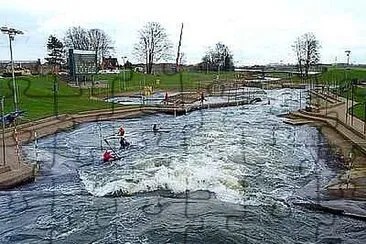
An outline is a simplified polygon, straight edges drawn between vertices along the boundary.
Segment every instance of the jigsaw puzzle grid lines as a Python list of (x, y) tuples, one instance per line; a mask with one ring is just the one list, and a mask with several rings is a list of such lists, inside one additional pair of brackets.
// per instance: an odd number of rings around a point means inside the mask
[[(197, 216), (190, 216), (189, 211), (191, 204), (194, 204), (195, 200), (199, 200), (206, 201), (211, 199), (212, 195), (208, 193), (207, 197), (199, 198), (190, 198), (190, 191), (187, 189), (185, 193), (185, 205), (184, 216), (191, 221), (201, 223), (203, 229), (205, 222), (204, 218)], [(290, 217), (293, 213), (293, 207), (288, 203), (284, 202), (282, 207), (286, 210), (284, 214), (276, 204), (268, 208), (269, 213), (276, 218), (281, 218), (285, 219)], [(29, 201), (24, 195), (20, 193), (23, 203), (21, 208), (14, 208), (14, 205), (17, 206), (12, 195), (15, 194), (18, 198), (19, 192), (12, 192), (7, 195), (9, 200), (8, 205), (8, 209), (11, 211), (26, 211), (29, 207)], [(155, 215), (162, 214), (164, 211), (163, 205), (158, 201), (155, 205), (146, 206), (140, 210), (147, 215)], [(38, 149), (52, 149), (53, 155), (51, 167), (56, 164), (56, 152), (64, 147), (57, 145), (57, 134), (53, 136), (53, 147), (38, 147)], [(313, 160), (318, 164), (319, 156), (322, 152), (319, 147), (322, 145), (328, 145), (320, 139), (320, 134), (318, 134), (317, 143), (310, 145), (306, 145), (306, 147), (313, 147), (317, 149), (317, 155), (311, 154)], [(272, 129), (272, 142), (268, 143), (269, 146), (275, 146), (281, 138), (275, 138), (279, 130), (283, 129), (288, 130), (289, 128), (284, 126), (280, 126), (277, 124), (273, 124)], [(332, 218), (330, 222), (326, 222), (320, 221), (316, 227), (316, 232), (315, 241), (318, 241), (318, 237), (321, 227), (329, 227), (335, 224), (336, 214), (331, 214)], [(226, 216), (226, 228), (230, 230), (229, 222), (233, 219), (239, 219), (245, 221), (247, 212), (247, 206), (243, 204), (243, 214), (240, 216)], [(111, 229), (114, 229), (114, 241), (119, 242), (118, 233), (119, 228), (124, 224), (118, 222), (118, 218), (111, 222)], [(190, 241), (190, 233), (196, 231), (188, 225), (184, 233), (184, 243)], [(55, 200), (56, 194), (53, 190), (51, 205), (49, 208), (50, 216), (54, 216), (54, 208), (57, 203)], [(105, 208), (99, 208), (95, 214), (95, 223), (102, 228), (107, 227), (100, 225), (98, 220), (99, 212), (104, 211), (109, 211), (110, 207), (106, 206)], [(40, 96), (29, 94), (28, 91), (31, 84), (28, 81), (28, 85), (23, 95), (35, 98), (43, 98), (48, 96)], [(114, 199), (114, 209), (110, 213), (113, 215), (118, 216), (118, 206), (117, 199)], [(49, 241), (52, 243), (54, 233), (57, 227), (55, 224), (49, 232)], [(97, 147), (93, 148), (86, 148), (90, 150), (90, 157), (95, 158), (96, 154), (92, 150), (96, 149), (101, 149), (101, 147)], [(243, 148), (245, 148), (246, 131), (242, 129), (242, 134)], [(302, 145), (296, 143), (296, 138), (293, 136), (293, 148), (301, 147)], [(145, 210), (151, 207), (160, 209), (156, 213)], [(242, 150), (242, 159), (245, 164), (247, 157), (244, 150)], [(82, 146), (77, 149), (78, 151), (77, 159), (83, 155), (80, 155)], [(302, 165), (305, 162), (301, 161), (299, 168), (300, 174), (303, 168)], [(317, 201), (320, 203), (321, 199), (319, 191), (317, 193)], [(80, 93), (75, 95), (75, 97), (82, 96), (82, 89), (80, 89)], [(79, 124), (75, 121), (73, 121), (73, 128)], [(338, 239), (334, 243), (342, 243), (342, 240)], [(248, 243), (248, 239), (244, 239), (242, 243)], [(319, 177), (319, 171), (316, 169), (316, 176)], [(53, 187), (54, 186), (58, 185), (52, 180)], [(114, 105), (111, 105), (111, 109), (114, 110)], [(319, 180), (317, 183), (319, 189), (320, 185)], [(100, 122), (98, 121), (98, 125), (100, 130)], [(33, 136), (29, 133), (29, 139)], [(256, 127), (256, 129), (261, 129), (260, 127)], [(6, 145), (10, 147), (15, 145)], [(62, 98), (61, 94), (58, 98)], [(202, 123), (208, 123), (206, 121)], [(294, 129), (294, 135), (296, 129)]]

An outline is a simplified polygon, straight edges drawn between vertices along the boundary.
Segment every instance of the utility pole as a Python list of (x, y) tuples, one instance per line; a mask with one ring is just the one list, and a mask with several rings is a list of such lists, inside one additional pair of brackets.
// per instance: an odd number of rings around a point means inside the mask
[(124, 86), (123, 84), (124, 88), (125, 92), (126, 91), (126, 87), (125, 72), (126, 72), (125, 65), (125, 59), (128, 57), (124, 56), (122, 57), (123, 61), (123, 78), (124, 84), (123, 82)]
[(219, 80), (220, 72), (220, 64), (221, 62), (219, 60), (218, 65), (218, 73), (217, 76)]
[(208, 68), (209, 62), (207, 59), (206, 66), (206, 74), (208, 74), (209, 66)]
[(19, 30), (13, 29), (15, 28), (1, 27), (0, 29), (3, 33), (8, 35), (9, 37), (9, 43), (10, 53), (11, 63), (12, 73), (13, 89), (14, 107), (15, 111), (19, 110), (18, 109), (17, 90), (15, 79), (14, 69), (14, 65), (12, 49), (12, 42), (14, 39), (15, 35), (19, 34), (23, 34), (23, 32)]
[(179, 40), (177, 52), (176, 63), (176, 71), (177, 71), (181, 70), (179, 68), (180, 64), (179, 63), (179, 59), (181, 54), (180, 51), (182, 39), (183, 29), (184, 26), (182, 22), (181, 27), (181, 28)]
[[(345, 71), (346, 77), (346, 83), (348, 78), (347, 76), (349, 68), (349, 64), (350, 56), (351, 51), (350, 50), (346, 50), (345, 52), (347, 57), (347, 65), (346, 70), (348, 71)], [(346, 124), (348, 120), (348, 103), (349, 105), (348, 101), (349, 95), (348, 97), (349, 89), (348, 84), (347, 86), (347, 101), (346, 105), (347, 103), (346, 110)], [(351, 80), (351, 99), (353, 99), (353, 84)], [(351, 116), (351, 122), (352, 124), (353, 120)], [(353, 109), (352, 111), (352, 115), (353, 117)], [(352, 104), (352, 101), (351, 102)]]
[(59, 114), (58, 111), (58, 88), (57, 77), (55, 73), (53, 75), (53, 95), (54, 111), (54, 115), (57, 119)]
[(300, 96), (299, 100), (300, 106), (300, 111), (301, 109), (302, 105), (301, 107), (302, 103), (301, 105), (301, 98), (302, 100), (301, 95), (301, 89), (299, 95)]
[(366, 100), (364, 103), (364, 134), (366, 134)]
[(6, 154), (5, 137), (5, 126), (4, 109), (4, 104), (5, 98), (4, 95), (1, 99), (1, 108), (2, 124), (2, 144), (3, 160), (3, 164), (5, 167), (6, 163)]
[(352, 80), (351, 85), (352, 86), (351, 89), (351, 114), (352, 112), (351, 117), (351, 124), (353, 127), (353, 123), (354, 107), (354, 83), (356, 83), (356, 81), (354, 80)]
[(346, 122), (347, 125), (348, 117), (348, 105), (349, 91), (347, 86), (346, 91), (346, 105), (345, 114), (346, 118), (345, 116)]
[(326, 94), (325, 107), (325, 115), (329, 114), (328, 113), (328, 99)]
[(184, 92), (183, 83), (182, 75), (181, 66), (180, 68), (181, 64), (179, 62), (181, 54), (180, 51), (182, 40), (183, 28), (184, 26), (182, 22), (181, 27), (181, 28), (179, 40), (177, 52), (176, 63), (176, 71), (179, 72), (180, 78), (180, 84), (181, 94), (182, 106), (184, 106), (184, 99), (183, 90)]
[(347, 57), (347, 66), (349, 66), (350, 55), (351, 51), (350, 50), (346, 50), (345, 52)]

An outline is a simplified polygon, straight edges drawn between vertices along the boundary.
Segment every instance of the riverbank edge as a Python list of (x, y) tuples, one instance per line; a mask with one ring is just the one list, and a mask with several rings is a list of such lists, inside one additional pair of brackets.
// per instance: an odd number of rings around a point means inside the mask
[[(17, 141), (21, 144), (25, 144), (37, 139), (76, 127), (78, 125), (84, 123), (100, 121), (105, 121), (117, 119), (135, 118), (140, 116), (158, 113), (174, 114), (176, 116), (185, 114), (200, 109), (216, 108), (249, 104), (256, 102), (258, 98), (250, 100), (241, 100), (222, 103), (206, 104), (193, 104), (182, 106), (132, 106), (134, 107), (127, 106), (123, 107), (117, 106), (110, 109), (86, 111), (71, 115), (67, 114), (45, 118), (40, 120), (31, 122), (17, 126), (16, 130), (13, 128), (7, 130), (5, 134), (5, 140), (6, 150), (5, 157), (8, 162), (6, 166), (0, 166), (0, 190), (7, 190), (32, 181), (35, 179), (37, 169), (36, 165), (26, 161), (22, 156)], [(3, 162), (3, 155), (0, 153), (0, 161)]]
[[(357, 219), (366, 220), (366, 210), (361, 209), (366, 197), (366, 189), (347, 188), (333, 189), (327, 188), (332, 184), (339, 183), (342, 174), (338, 174), (329, 181), (325, 189), (328, 194), (333, 199), (327, 200), (323, 200), (319, 202), (301, 203), (295, 204), (312, 210), (321, 211), (333, 214), (346, 216)], [(355, 143), (349, 141), (346, 135), (342, 134), (342, 132), (336, 129), (336, 127), (326, 121), (322, 117), (310, 119), (304, 116), (306, 123), (298, 123), (297, 125), (309, 124), (309, 125), (319, 129), (320, 133), (324, 136), (330, 146), (333, 153), (335, 154), (341, 152), (343, 158), (347, 158), (348, 156), (344, 147), (351, 148)], [(365, 163), (366, 161), (366, 154), (360, 150), (358, 150), (358, 154)], [(291, 112), (286, 118), (292, 119), (299, 116), (294, 116)], [(338, 202), (338, 204), (330, 204), (334, 202)]]
[[(17, 141), (21, 144), (25, 144), (40, 138), (44, 137), (66, 130), (73, 128), (81, 124), (90, 122), (111, 120), (115, 119), (134, 118), (159, 112), (160, 111), (155, 111), (148, 107), (125, 108), (121, 108), (111, 109), (83, 112), (71, 115), (65, 114), (58, 116), (54, 116), (38, 121), (32, 122), (18, 126), (16, 132), (8, 130), (5, 134), (5, 143), (6, 147), (5, 151), (6, 165), (0, 166), (0, 190), (9, 190), (27, 183), (34, 181), (36, 173), (36, 167), (22, 157)], [(3, 162), (3, 155), (1, 155), (1, 162)]]

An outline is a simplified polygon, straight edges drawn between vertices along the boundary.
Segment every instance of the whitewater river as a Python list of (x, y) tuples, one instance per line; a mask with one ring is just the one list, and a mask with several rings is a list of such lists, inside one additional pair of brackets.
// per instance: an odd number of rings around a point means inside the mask
[[(139, 118), (81, 125), (75, 129), (44, 138), (39, 140), (37, 154), (32, 143), (22, 148), (30, 160), (42, 160), (40, 175), (35, 182), (13, 190), (0, 192), (0, 243), (366, 243), (366, 225), (363, 221), (305, 208), (297, 203), (315, 202), (327, 199), (323, 188), (339, 171), (325, 139), (316, 128), (308, 126), (293, 126), (285, 124), (279, 115), (298, 108), (299, 90), (278, 90), (267, 92), (272, 104), (265, 101), (261, 104), (198, 111), (177, 118), (167, 115), (149, 115)], [(127, 140), (132, 143), (131, 148), (121, 153), (123, 159), (104, 165), (101, 161), (102, 148), (108, 147), (100, 138), (115, 133), (122, 123), (125, 127)], [(154, 122), (164, 129), (158, 133), (153, 133), (150, 128)], [(119, 145), (116, 140), (112, 145)]]

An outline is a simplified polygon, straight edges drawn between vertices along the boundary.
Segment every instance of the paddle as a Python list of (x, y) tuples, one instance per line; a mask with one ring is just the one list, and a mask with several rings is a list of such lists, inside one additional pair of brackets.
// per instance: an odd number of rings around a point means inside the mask
[(106, 142), (106, 143), (116, 156), (117, 158), (121, 158), (118, 153), (114, 150), (106, 139), (103, 140)]

